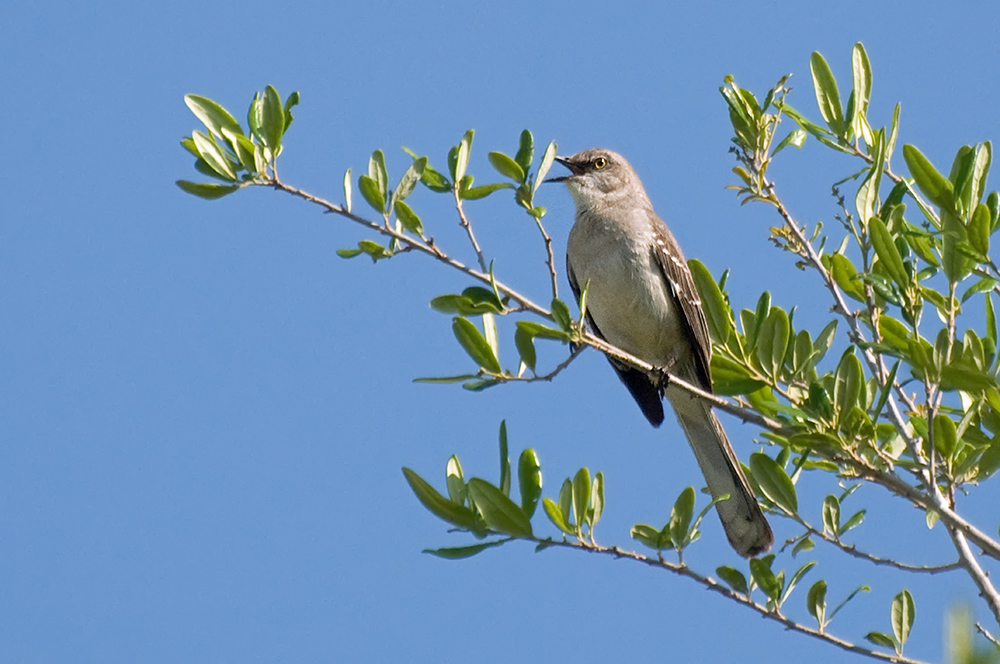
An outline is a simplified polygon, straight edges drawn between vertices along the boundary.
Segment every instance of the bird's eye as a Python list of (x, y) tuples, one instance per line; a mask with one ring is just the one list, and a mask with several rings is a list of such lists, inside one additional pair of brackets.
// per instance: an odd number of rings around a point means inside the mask
[(604, 157), (597, 157), (593, 163), (595, 169), (600, 170), (604, 169), (607, 165), (607, 159)]

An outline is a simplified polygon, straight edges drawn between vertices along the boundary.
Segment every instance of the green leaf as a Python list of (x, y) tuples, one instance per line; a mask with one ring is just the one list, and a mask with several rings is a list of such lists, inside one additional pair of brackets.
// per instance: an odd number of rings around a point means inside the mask
[(862, 585), (857, 588), (848, 595), (841, 603), (837, 605), (832, 612), (830, 612), (829, 618), (831, 621), (837, 613), (860, 592), (869, 592), (870, 588), (866, 585)]
[(712, 354), (711, 365), (712, 386), (714, 394), (727, 396), (751, 393), (766, 385), (766, 383), (754, 377), (745, 366), (729, 358), (721, 353)]
[(865, 395), (866, 388), (863, 370), (860, 361), (854, 354), (853, 348), (848, 348), (840, 360), (835, 374), (834, 401), (838, 417), (838, 422), (842, 422), (852, 408), (859, 407), (863, 409), (867, 407), (867, 399)]
[(786, 147), (791, 146), (798, 149), (802, 147), (808, 135), (806, 131), (800, 128), (798, 128), (790, 132), (782, 139), (772, 153), (774, 156)]
[(901, 287), (906, 287), (910, 282), (910, 278), (905, 269), (902, 258), (885, 224), (878, 217), (872, 217), (869, 221), (869, 228), (872, 244), (878, 257), (892, 280)]
[(405, 229), (421, 237), (424, 235), (424, 229), (420, 218), (404, 201), (397, 201), (394, 206), (397, 219)]
[(864, 520), (867, 511), (863, 509), (855, 513), (842, 524), (836, 533), (838, 538), (842, 536), (854, 528), (860, 525)]
[(446, 468), (446, 483), (449, 499), (458, 504), (464, 505), (467, 497), (466, 487), (462, 470), (460, 463), (456, 455), (452, 455), (449, 459)]
[(225, 179), (232, 181), (238, 178), (231, 164), (222, 151), (212, 138), (200, 132), (196, 131), (191, 134), (195, 145), (202, 158), (213, 170)]
[(553, 319), (563, 331), (569, 332), (572, 328), (572, 317), (568, 305), (563, 301), (555, 297), (551, 303), (550, 307)]
[(285, 127), (285, 116), (281, 101), (280, 96), (274, 87), (269, 85), (265, 88), (260, 107), (260, 133), (259, 137), (265, 146), (269, 149), (275, 158), (280, 153), (281, 141)]
[(793, 559), (799, 552), (814, 550), (815, 546), (814, 541), (809, 537), (805, 537), (798, 542), (792, 549), (792, 555)]
[(824, 531), (829, 533), (836, 537), (840, 529), (840, 503), (836, 496), (832, 495), (828, 495), (824, 500), (822, 510), (822, 519), (824, 527)]
[(866, 634), (865, 639), (874, 644), (880, 646), (895, 649), (893, 650), (898, 650), (898, 648), (892, 637), (883, 633), (873, 631)]
[(675, 547), (682, 548), (687, 539), (695, 504), (695, 493), (694, 488), (689, 486), (680, 493), (672, 508), (669, 523), (669, 530), (671, 539)]
[(366, 201), (378, 214), (385, 214), (385, 200), (379, 189), (378, 183), (368, 175), (363, 174), (359, 177), (358, 186), (359, 190)]
[(779, 307), (771, 307), (770, 312), (762, 324), (758, 335), (756, 349), (758, 359), (761, 365), (770, 376), (777, 377), (780, 370), (783, 366), (790, 335), (790, 323), (787, 315), (784, 310)]
[(499, 487), (505, 496), (509, 496), (511, 480), (511, 472), (507, 431), (505, 420), (502, 420), (499, 429), (500, 478), (500, 482)]
[(952, 183), (941, 174), (931, 163), (915, 146), (907, 144), (903, 146), (903, 156), (909, 170), (919, 188), (930, 200), (934, 204), (943, 210), (954, 210), (954, 197)]
[(542, 477), (539, 460), (535, 451), (529, 448), (524, 450), (519, 457), (518, 466), (518, 482), (521, 500), (521, 509), (530, 519), (534, 514), (541, 496), (542, 488)]
[(424, 169), (423, 173), (421, 177), (421, 181), (429, 190), (439, 193), (446, 193), (452, 191), (452, 183), (442, 174), (428, 165)]
[(480, 478), (471, 478), (468, 483), (468, 490), (478, 510), (489, 527), (494, 531), (515, 537), (526, 538), (533, 537), (530, 520), (526, 513), (498, 488)]
[(221, 130), (224, 137), (232, 147), (242, 167), (252, 174), (257, 173), (255, 151), (256, 147), (254, 143), (241, 133), (234, 132), (224, 126)]
[(568, 333), (534, 321), (517, 321), (516, 325), (518, 329), (524, 329), (527, 334), (534, 338), (539, 338), (555, 340), (567, 342), (571, 339)]
[[(878, 212), (879, 192), (885, 157), (885, 145), (884, 130), (881, 129), (873, 133), (869, 131), (869, 140), (874, 141), (869, 150), (872, 157), (872, 164), (866, 177), (856, 193), (855, 204), (860, 220), (864, 222), (870, 219)], [(867, 128), (866, 124), (862, 121), (861, 125)]]
[(658, 551), (671, 548), (671, 543), (662, 541), (661, 532), (655, 528), (647, 524), (636, 524), (630, 530), (630, 537), (650, 548)]
[(368, 177), (376, 183), (379, 197), (383, 202), (387, 199), (388, 189), (388, 176), (385, 162), (384, 153), (380, 150), (375, 150), (370, 157), (368, 167)]
[(907, 640), (914, 621), (915, 613), (914, 603), (911, 595), (908, 590), (904, 589), (894, 597), (891, 607), (891, 622), (894, 636), (899, 645), (899, 650), (901, 651)]
[(810, 65), (816, 97), (820, 112), (832, 132), (839, 137), (845, 136), (846, 130), (839, 93), (836, 81), (826, 61), (820, 53), (814, 52), (810, 59)]
[(749, 595), (749, 590), (746, 578), (741, 572), (730, 566), (721, 566), (716, 569), (716, 574), (724, 581), (735, 591), (745, 595)]
[(788, 598), (801, 579), (817, 564), (816, 561), (809, 561), (801, 566), (792, 576), (786, 585), (782, 593), (781, 601), (782, 605)]
[(504, 544), (504, 540), (499, 540), (459, 547), (446, 547), (435, 549), (424, 549), (422, 553), (427, 553), (443, 559), (454, 560), (467, 558), (477, 554), (484, 550)]
[(391, 200), (395, 204), (403, 201), (410, 195), (420, 180), (424, 169), (427, 163), (427, 157), (421, 157), (413, 162), (404, 173), (393, 192)]
[(465, 200), (479, 200), (501, 189), (514, 189), (513, 185), (509, 183), (493, 183), (485, 185), (460, 189), (460, 197)]
[(444, 497), (415, 472), (404, 466), (403, 473), (411, 489), (424, 507), (437, 517), (458, 527), (480, 535), (485, 534), (476, 514), (468, 508)]
[(729, 307), (717, 283), (705, 265), (696, 259), (692, 259), (687, 262), (695, 284), (701, 296), (703, 307), (712, 337), (717, 343), (725, 344), (731, 333), (735, 333), (735, 325), (732, 319)]
[(992, 144), (988, 141), (977, 145), (969, 151), (963, 160), (963, 166), (954, 182), (954, 188), (957, 208), (964, 215), (968, 215), (980, 204), (985, 188), (987, 175), (991, 165), (992, 157)]
[(550, 521), (564, 533), (570, 535), (574, 535), (576, 531), (568, 522), (564, 514), (555, 502), (548, 498), (543, 498), (543, 508)]
[(243, 131), (240, 125), (226, 109), (214, 101), (199, 95), (189, 94), (184, 97), (185, 103), (196, 117), (213, 133), (220, 138), (224, 137), (223, 128), (235, 134), (242, 135)]
[(255, 137), (262, 142), (261, 136), (262, 108), (263, 101), (261, 93), (257, 91), (248, 109), (247, 116), (248, 124), (251, 135)]
[(513, 180), (519, 183), (523, 183), (527, 177), (524, 169), (516, 160), (501, 152), (489, 152), (488, 159), (491, 164), (500, 174)]
[(582, 467), (576, 474), (573, 481), (573, 506), (574, 520), (579, 527), (585, 522), (591, 494), (591, 480), (589, 471), (586, 467)]
[(197, 183), (184, 180), (179, 180), (175, 182), (179, 188), (188, 193), (207, 200), (215, 200), (234, 192), (241, 187), (237, 184), (229, 185), (213, 183)]
[(605, 502), (604, 481), (603, 472), (599, 471), (594, 477), (592, 483), (592, 488), (590, 500), (589, 520), (591, 531), (602, 516)]
[(785, 471), (778, 463), (762, 452), (754, 452), (750, 458), (750, 469), (763, 494), (776, 505), (789, 514), (797, 514), (797, 497), (794, 485)]
[(514, 160), (521, 168), (524, 173), (528, 173), (533, 157), (534, 146), (532, 133), (527, 128), (521, 132), (519, 143), (519, 147)]
[(779, 600), (781, 592), (781, 585), (777, 578), (771, 570), (771, 564), (773, 560), (773, 553), (763, 558), (754, 558), (750, 559), (749, 564), (751, 575), (757, 585), (764, 593), (767, 598), (775, 602)]
[(300, 103), (300, 93), (296, 90), (286, 99), (283, 110), (284, 116), (284, 133), (286, 133), (294, 118), (291, 112), (292, 108)]
[(563, 515), (568, 519), (571, 514), (573, 507), (573, 484), (571, 480), (566, 478), (560, 488), (560, 491), (558, 497), (558, 506)]
[(958, 444), (956, 428), (953, 420), (945, 414), (937, 413), (933, 421), (934, 445), (935, 449), (945, 458), (951, 458), (955, 451)]
[(902, 360), (897, 360), (891, 369), (885, 385), (881, 390), (879, 398), (875, 406), (871, 411), (873, 419), (877, 419), (882, 410), (885, 406), (895, 383), (895, 379)]
[(461, 316), (453, 318), (453, 332), (460, 344), (470, 357), (483, 369), (494, 374), (502, 374), (502, 369), (492, 348), (473, 323), (467, 319)]
[(527, 368), (534, 372), (536, 367), (537, 357), (532, 335), (522, 327), (518, 326), (515, 331), (515, 345), (521, 360)]
[(535, 178), (532, 191), (536, 192), (538, 188), (544, 181), (544, 179), (551, 167), (556, 155), (556, 144), (553, 140), (548, 145), (544, 153), (537, 172)]
[(809, 613), (816, 619), (821, 629), (826, 623), (826, 599), (827, 585), (825, 581), (821, 579), (813, 584), (807, 594), (806, 602)]
[(988, 255), (990, 243), (991, 225), (992, 224), (990, 211), (987, 205), (980, 203), (975, 209), (970, 221), (968, 228), (968, 240), (973, 249), (984, 256)]
[[(853, 118), (849, 118), (855, 136), (866, 136), (866, 132), (864, 127), (867, 123), (866, 116), (872, 88), (872, 74), (869, 59), (862, 43), (857, 42), (852, 49), (852, 63), (854, 110)], [(881, 164), (878, 165), (881, 171)]]
[(466, 175), (474, 133), (474, 129), (469, 129), (464, 135), (457, 148), (455, 167), (453, 173), (455, 182), (461, 182)]
[(857, 271), (849, 259), (845, 256), (841, 254), (834, 254), (829, 257), (831, 276), (844, 293), (853, 299), (862, 302), (866, 301), (865, 294)]

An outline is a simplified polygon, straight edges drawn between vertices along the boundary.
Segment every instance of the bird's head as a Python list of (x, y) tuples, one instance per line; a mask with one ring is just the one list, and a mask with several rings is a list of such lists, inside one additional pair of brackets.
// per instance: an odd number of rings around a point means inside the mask
[(610, 150), (597, 148), (591, 148), (568, 157), (557, 156), (555, 160), (570, 170), (570, 175), (549, 178), (545, 182), (563, 182), (579, 208), (590, 209), (595, 207), (614, 206), (625, 200), (636, 202), (644, 202), (648, 200), (640, 180), (631, 166), (622, 156)]

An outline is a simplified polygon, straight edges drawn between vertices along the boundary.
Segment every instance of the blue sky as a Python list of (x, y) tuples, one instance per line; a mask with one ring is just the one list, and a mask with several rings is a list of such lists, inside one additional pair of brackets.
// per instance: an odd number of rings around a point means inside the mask
[[(0, 26), (5, 157), (0, 172), (0, 659), (19, 662), (112, 661), (502, 661), (564, 657), (674, 661), (845, 661), (850, 655), (781, 629), (677, 577), (598, 557), (512, 545), (458, 563), (434, 559), (421, 548), (465, 543), (415, 502), (399, 470), (406, 464), (442, 487), (446, 458), (457, 452), (468, 474), (496, 479), (496, 428), (506, 417), (513, 451), (538, 449), (549, 495), (582, 464), (606, 474), (608, 502), (597, 540), (626, 547), (631, 523), (663, 523), (679, 490), (702, 479), (676, 425), (651, 430), (600, 356), (588, 352), (552, 385), (508, 386), (473, 395), (457, 387), (413, 384), (413, 377), (468, 371), (446, 317), (428, 308), (430, 298), (471, 285), (455, 273), (411, 255), (378, 264), (334, 255), (364, 236), (358, 229), (277, 192), (255, 189), (212, 203), (184, 195), (172, 183), (196, 175), (178, 140), (199, 126), (181, 99), (189, 91), (215, 98), (241, 118), (253, 93), (268, 84), (303, 95), (280, 165), (284, 180), (338, 202), (344, 169), (363, 172), (372, 149), (385, 149), (391, 176), (398, 177), (409, 162), (399, 145), (427, 154), (438, 167), (467, 128), (477, 129), (471, 167), (481, 183), (495, 179), (485, 153), (514, 150), (523, 127), (568, 153), (597, 145), (626, 154), (689, 257), (699, 257), (716, 274), (729, 267), (733, 305), (750, 308), (762, 290), (820, 322), (825, 310), (813, 275), (796, 272), (765, 240), (775, 217), (762, 207), (741, 207), (729, 191), (728, 117), (717, 89), (726, 73), (761, 94), (785, 73), (793, 73), (793, 104), (816, 116), (808, 69), (809, 53), (820, 50), (846, 83), (852, 44), (864, 41), (874, 68), (873, 124), (887, 124), (893, 104), (902, 101), (902, 136), (945, 168), (958, 146), (996, 137), (1000, 61), (990, 3), (844, 3), (808, 11), (803, 3), (504, 3), (485, 8), (475, 3), (176, 3), (15, 3)], [(820, 549), (808, 581), (826, 577), (833, 602), (864, 582), (873, 585), (833, 622), (833, 631), (857, 642), (869, 630), (889, 631), (889, 601), (905, 585), (918, 602), (909, 655), (940, 660), (943, 610), (976, 597), (966, 577), (885, 575)], [(469, 211), (501, 277), (545, 301), (543, 253), (527, 217), (497, 194)], [(856, 541), (883, 554), (947, 563), (944, 532), (921, 530), (922, 514), (866, 488), (852, 500), (871, 509)], [(804, 220), (833, 220), (829, 184), (855, 169), (811, 144), (782, 158), (773, 175)], [(421, 188), (414, 196), (435, 239), (469, 260), (449, 207)], [(738, 562), (712, 516), (688, 562), (703, 571)], [(554, 186), (540, 194), (560, 257), (573, 212), (565, 191)], [(980, 490), (968, 512), (988, 533), (996, 528), (997, 487)], [(829, 484), (808, 477), (800, 489), (816, 520)], [(743, 459), (753, 450), (753, 429), (725, 421)], [(797, 597), (788, 612), (805, 619), (804, 598)], [(542, 361), (560, 360), (563, 349), (545, 348)], [(778, 540), (796, 534), (778, 521)]]

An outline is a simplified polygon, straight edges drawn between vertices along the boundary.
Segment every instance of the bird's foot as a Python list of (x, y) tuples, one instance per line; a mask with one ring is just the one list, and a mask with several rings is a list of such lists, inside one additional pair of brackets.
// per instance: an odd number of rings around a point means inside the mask
[(662, 394), (671, 381), (670, 371), (676, 365), (676, 359), (672, 359), (665, 364), (655, 368), (656, 377), (655, 377), (654, 382), (658, 390)]

